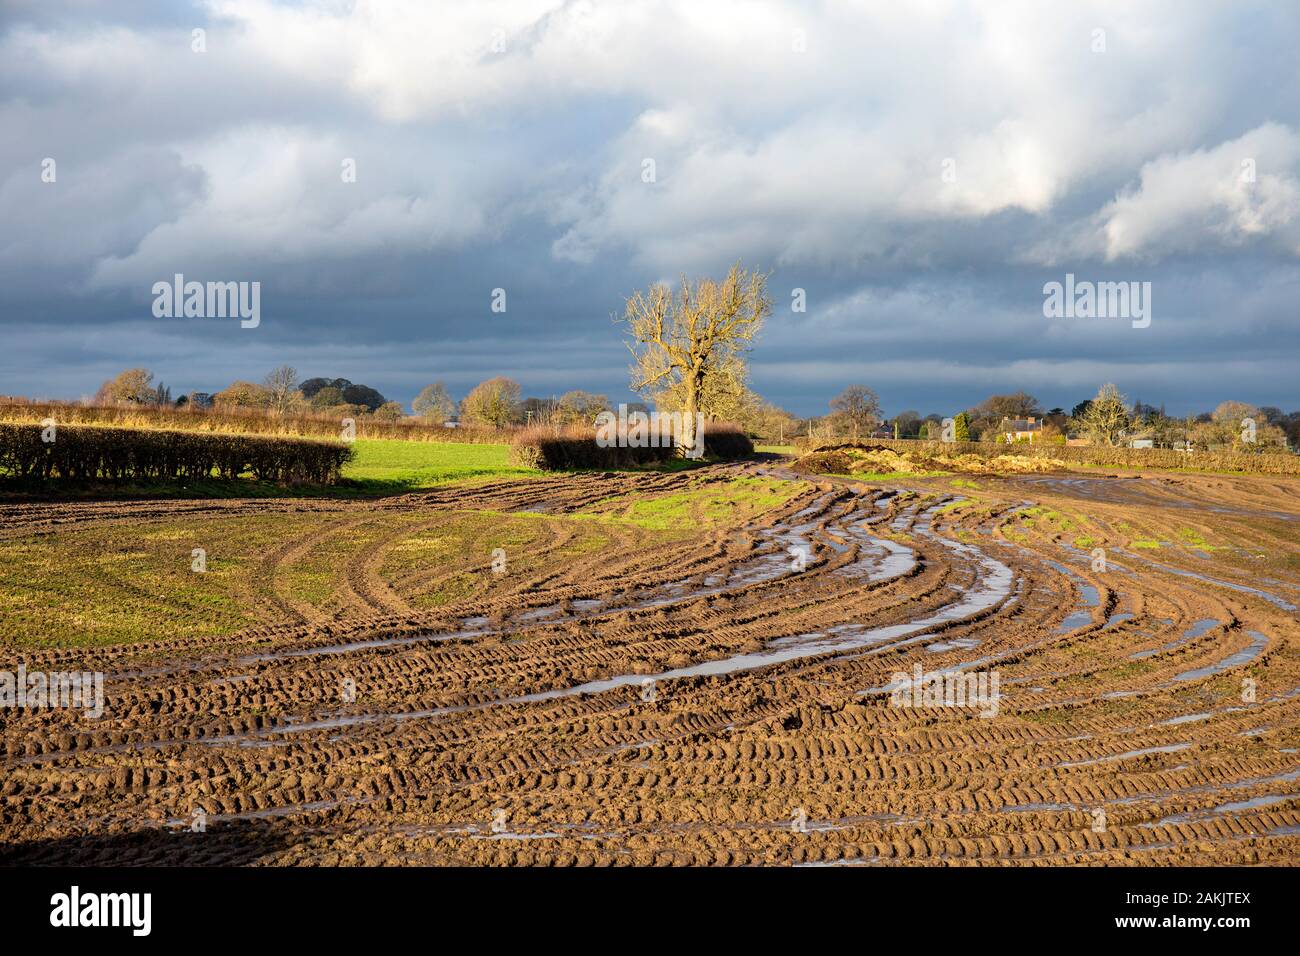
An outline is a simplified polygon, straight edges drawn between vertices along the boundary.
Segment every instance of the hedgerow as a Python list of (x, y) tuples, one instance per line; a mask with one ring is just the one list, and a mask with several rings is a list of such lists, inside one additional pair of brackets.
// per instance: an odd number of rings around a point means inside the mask
[(326, 484), (338, 481), (342, 466), (352, 458), (352, 449), (344, 444), (300, 438), (93, 426), (21, 424), (0, 423), (0, 476), (19, 481), (58, 479), (104, 481), (198, 479), (214, 478), (233, 480), (245, 477), (271, 482)]

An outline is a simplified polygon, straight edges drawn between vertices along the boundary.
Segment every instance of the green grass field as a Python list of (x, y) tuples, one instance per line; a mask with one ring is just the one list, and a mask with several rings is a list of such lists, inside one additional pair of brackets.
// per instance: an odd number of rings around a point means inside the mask
[(413, 442), (398, 440), (357, 440), (354, 445), (355, 459), (342, 470), (344, 479), (357, 483), (368, 491), (379, 492), (421, 489), (452, 481), (533, 476), (540, 474), (537, 470), (510, 465), (508, 445)]
[(779, 506), (806, 487), (806, 482), (737, 477), (725, 482), (695, 486), (686, 491), (645, 499), (628, 496), (615, 497), (591, 506), (572, 517), (633, 524), (644, 529), (658, 531), (690, 531), (742, 524), (768, 510)]

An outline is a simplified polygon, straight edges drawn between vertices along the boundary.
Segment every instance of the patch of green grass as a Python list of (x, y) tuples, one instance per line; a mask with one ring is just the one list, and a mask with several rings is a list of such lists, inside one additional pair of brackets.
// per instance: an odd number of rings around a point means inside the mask
[(1091, 548), (1096, 544), (1095, 539), (1089, 536), (1081, 536), (1075, 538), (1073, 542), (1074, 546), (1080, 548)]
[(1158, 549), (1162, 546), (1159, 541), (1146, 539), (1136, 539), (1130, 541), (1130, 547), (1142, 549)]
[(805, 483), (757, 478), (735, 478), (723, 483), (704, 483), (687, 491), (651, 498), (623, 496), (590, 506), (575, 516), (610, 521), (623, 521), (651, 530), (685, 530), (740, 522), (782, 504), (805, 487)]
[(799, 451), (794, 445), (755, 445), (755, 451), (759, 453), (769, 454), (792, 455), (798, 455)]
[[(0, 542), (0, 648), (99, 646), (145, 640), (183, 638), (198, 643), (252, 626), (287, 621), (285, 613), (271, 606), (273, 598), (348, 619), (368, 610), (354, 599), (351, 563), (370, 546), (382, 548), (377, 578), (395, 587), (413, 607), (434, 608), (482, 594), (520, 575), (532, 575), (609, 547), (617, 529), (586, 521), (557, 548), (555, 530), (572, 520), (561, 516), (508, 514), (492, 511), (385, 512), (373, 511), (190, 515), (178, 514), (132, 525), (114, 523), (68, 528), (55, 535), (32, 535)], [(506, 551), (509, 572), (503, 579), (486, 570), (496, 547)], [(194, 548), (205, 550), (206, 571), (194, 569)], [(265, 561), (282, 550), (272, 572)], [(637, 532), (624, 538), (651, 537)]]
[(538, 471), (509, 464), (509, 445), (461, 443), (422, 442), (371, 439), (355, 441), (354, 446), (355, 458), (343, 469), (343, 477), (366, 490), (375, 492), (426, 488), (449, 482), (473, 479), (487, 480), (504, 477), (537, 476)]
[(953, 480), (951, 483), (951, 487), (971, 489), (978, 489), (979, 485), (975, 482), (968, 479), (959, 478)]
[(1148, 673), (1153, 669), (1154, 665), (1146, 662), (1133, 662), (1102, 672), (1109, 678), (1122, 680)]
[(1139, 707), (1138, 702), (1130, 698), (1113, 698), (1105, 701), (1101, 705), (1101, 712), (1112, 717), (1119, 717), (1133, 712)]
[(1207, 543), (1203, 537), (1195, 529), (1185, 528), (1180, 530), (1179, 535), (1180, 539), (1189, 546), (1193, 548), (1205, 551), (1212, 551), (1216, 549)]
[[(228, 517), (224, 520), (185, 517), (131, 527), (111, 524), (68, 529), (57, 535), (24, 537), (0, 543), (0, 643), (4, 646), (95, 646), (134, 640), (230, 633), (260, 621), (247, 590), (256, 579), (259, 561), (283, 542), (319, 524), (319, 517), (293, 514)], [(206, 551), (206, 572), (193, 571), (193, 548)]]
[(1040, 506), (1036, 506), (1023, 509), (1016, 516), (1025, 523), (1033, 523), (1036, 519), (1041, 518), (1048, 522), (1059, 526), (1063, 530), (1070, 530), (1073, 526), (1072, 519), (1058, 511), (1053, 510)]

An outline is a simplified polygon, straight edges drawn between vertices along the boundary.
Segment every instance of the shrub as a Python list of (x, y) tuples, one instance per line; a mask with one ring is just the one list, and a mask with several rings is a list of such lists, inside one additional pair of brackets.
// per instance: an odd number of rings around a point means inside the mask
[(53, 442), (43, 442), (41, 425), (0, 423), (0, 474), (19, 480), (74, 479), (107, 481), (197, 479), (216, 477), (230, 481), (247, 474), (258, 480), (282, 482), (332, 483), (339, 479), (341, 468), (352, 456), (352, 449), (342, 444), (305, 439), (147, 429), (58, 425)]
[(522, 430), (511, 444), (511, 464), (546, 470), (566, 470), (623, 468), (668, 460), (676, 456), (676, 449), (672, 447), (603, 447), (597, 443), (593, 429), (578, 427), (559, 430), (540, 426)]
[(705, 424), (705, 454), (709, 457), (723, 459), (736, 459), (751, 456), (754, 452), (753, 443), (745, 431), (736, 424), (721, 422), (714, 422)]
[[(573, 427), (560, 430), (539, 426), (520, 431), (512, 444), (511, 463), (519, 466), (550, 470), (615, 469), (655, 463), (678, 457), (678, 450), (670, 444), (665, 447), (629, 447), (618, 445), (605, 447), (598, 444), (593, 430), (586, 427)], [(748, 456), (754, 452), (752, 442), (742, 429), (729, 423), (710, 423), (705, 426), (705, 453), (708, 457), (729, 459)]]

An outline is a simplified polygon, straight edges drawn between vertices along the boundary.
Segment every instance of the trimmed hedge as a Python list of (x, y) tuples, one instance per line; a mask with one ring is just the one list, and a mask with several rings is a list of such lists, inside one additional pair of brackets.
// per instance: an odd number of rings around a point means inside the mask
[(41, 425), (0, 423), (0, 474), (19, 480), (71, 479), (116, 481), (220, 478), (231, 481), (246, 474), (263, 481), (324, 484), (338, 481), (342, 466), (353, 457), (353, 450), (344, 444), (297, 438), (204, 433), (188, 431), (59, 425), (55, 428), (53, 441), (45, 442)]
[(723, 422), (706, 423), (705, 432), (705, 456), (722, 459), (736, 459), (754, 455), (754, 445), (747, 433), (737, 425)]
[(872, 439), (855, 444), (842, 438), (812, 443), (804, 438), (798, 440), (799, 448), (808, 451), (830, 451), (840, 447), (883, 447), (899, 453), (938, 458), (967, 454), (989, 457), (1012, 455), (1061, 460), (1069, 463), (1133, 469), (1179, 469), (1285, 475), (1300, 475), (1300, 456), (1286, 453), (1246, 452), (1183, 452), (1170, 449), (1140, 449), (1104, 446), (1072, 446), (1049, 444), (970, 442), (948, 442), (901, 439)]
[[(591, 429), (577, 428), (558, 432), (544, 427), (535, 427), (519, 434), (511, 444), (511, 463), (519, 466), (549, 470), (618, 469), (666, 461), (680, 456), (676, 447), (603, 447), (597, 443), (595, 434)], [(727, 459), (741, 458), (753, 454), (753, 444), (742, 429), (727, 423), (705, 423), (705, 457)]]

